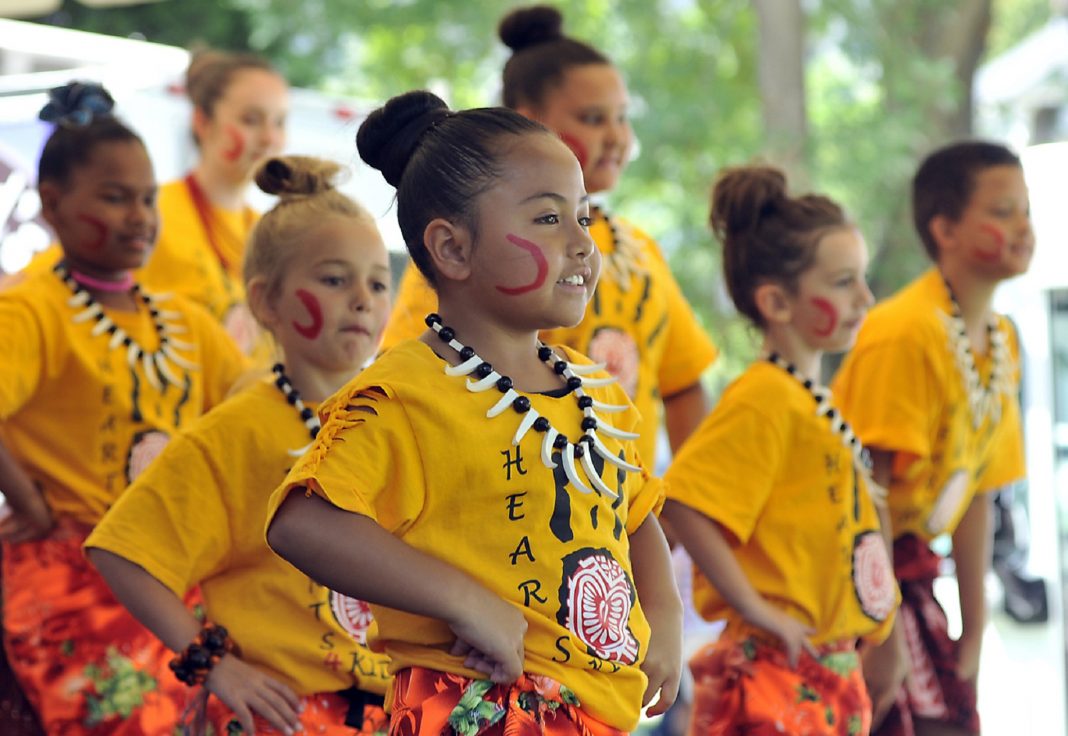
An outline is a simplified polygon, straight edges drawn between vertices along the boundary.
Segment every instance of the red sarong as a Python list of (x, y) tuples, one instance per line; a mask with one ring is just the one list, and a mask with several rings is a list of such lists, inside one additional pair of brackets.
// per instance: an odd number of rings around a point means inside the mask
[(46, 732), (66, 736), (114, 734), (146, 736), (171, 734), (189, 697), (189, 690), (175, 679), (166, 666), (173, 654), (114, 598), (104, 581), (86, 559), (81, 548), (89, 529), (61, 522), (47, 539), (3, 546), (4, 619), (3, 624), (4, 644), (11, 668)]
[(957, 674), (957, 642), (950, 638), (945, 612), (934, 596), (934, 584), (942, 558), (930, 549), (927, 543), (914, 535), (903, 535), (894, 542), (894, 566), (902, 597), (898, 614), (909, 652), (909, 675), (899, 692), (895, 704), (877, 731), (878, 736), (914, 736), (914, 718), (938, 721), (978, 734), (980, 726), (976, 700), (976, 685), (974, 681), (962, 681)]
[(624, 736), (624, 732), (605, 724), (582, 712), (577, 697), (566, 687), (547, 677), (524, 674), (512, 685), (495, 685), (489, 680), (474, 680), (457, 675), (418, 667), (402, 669), (396, 676), (391, 711), (390, 736), (536, 736)]
[(818, 660), (803, 651), (796, 669), (791, 669), (784, 651), (765, 635), (745, 632), (741, 627), (729, 627), (716, 642), (701, 649), (689, 662), (694, 681), (694, 701), (689, 733), (693, 736), (782, 736), (849, 736), (868, 733), (871, 725), (871, 704), (864, 682), (854, 642), (850, 640), (818, 648)]

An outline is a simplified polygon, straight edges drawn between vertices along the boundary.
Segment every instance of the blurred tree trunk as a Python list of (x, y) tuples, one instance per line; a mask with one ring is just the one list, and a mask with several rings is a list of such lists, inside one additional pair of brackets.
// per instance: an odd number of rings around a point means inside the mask
[(783, 168), (789, 174), (792, 187), (799, 191), (808, 188), (809, 180), (807, 153), (808, 125), (804, 82), (806, 19), (799, 0), (753, 0), (759, 21), (758, 76), (766, 145), (765, 154), (770, 162)]
[[(875, 5), (874, 19), (881, 29), (893, 29), (892, 33), (877, 33), (876, 59), (882, 70), (882, 84), (887, 115), (903, 122), (914, 120), (918, 126), (911, 133), (908, 147), (914, 159), (913, 169), (926, 154), (936, 147), (971, 134), (973, 119), (973, 81), (980, 60), (984, 52), (991, 21), (992, 0), (909, 0), (879, 0)], [(925, 257), (917, 245), (917, 237), (911, 226), (910, 178), (902, 177), (901, 185), (886, 203), (889, 215), (883, 232), (869, 234), (876, 245), (872, 271), (872, 287), (878, 296), (890, 293), (926, 266)]]

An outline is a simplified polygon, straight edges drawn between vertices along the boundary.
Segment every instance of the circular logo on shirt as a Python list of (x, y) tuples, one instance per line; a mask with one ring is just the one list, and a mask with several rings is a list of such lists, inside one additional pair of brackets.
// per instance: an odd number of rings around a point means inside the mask
[(604, 363), (608, 372), (615, 377), (630, 398), (634, 398), (637, 388), (640, 357), (637, 345), (631, 336), (617, 327), (602, 327), (595, 330), (587, 351), (590, 358), (597, 363)]
[(590, 652), (601, 659), (629, 664), (637, 661), (639, 645), (629, 628), (629, 615), (636, 599), (634, 588), (625, 571), (606, 549), (596, 550), (587, 548), (568, 555), (564, 560), (563, 578), (560, 591), (561, 608), (557, 620), (586, 645)]
[(156, 429), (136, 434), (127, 457), (126, 470), (127, 483), (132, 483), (160, 453), (169, 441), (169, 435)]
[(340, 594), (334, 591), (330, 591), (330, 607), (336, 621), (359, 645), (366, 645), (367, 631), (373, 619), (369, 605), (364, 601)]
[(852, 560), (854, 588), (861, 608), (865, 615), (879, 622), (884, 621), (894, 609), (896, 601), (896, 582), (882, 534), (876, 531), (866, 531), (857, 535), (854, 540)]

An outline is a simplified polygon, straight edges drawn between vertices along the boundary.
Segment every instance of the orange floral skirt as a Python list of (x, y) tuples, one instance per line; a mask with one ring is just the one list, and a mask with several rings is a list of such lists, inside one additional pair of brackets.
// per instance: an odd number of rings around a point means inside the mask
[(488, 680), (474, 680), (457, 675), (413, 666), (400, 671), (395, 678), (391, 716), (390, 736), (533, 736), (623, 736), (624, 732), (603, 723), (582, 712), (577, 697), (566, 687), (547, 677), (525, 674), (512, 686), (496, 685)]
[(4, 591), (3, 638), (9, 664), (46, 732), (66, 736), (93, 734), (153, 736), (171, 734), (189, 697), (189, 690), (175, 679), (166, 666), (173, 654), (117, 602), (104, 581), (86, 559), (81, 548), (89, 529), (62, 522), (46, 540), (4, 545), (2, 562)]
[[(353, 689), (342, 693), (324, 692), (301, 697), (300, 721), (304, 733), (310, 736), (386, 736), (389, 726), (389, 720), (382, 706), (382, 697)], [(211, 696), (207, 705), (207, 722), (211, 724), (208, 728), (201, 727), (194, 718), (187, 717), (182, 731), (189, 734), (204, 734), (233, 735), (245, 733), (230, 709), (216, 697)], [(255, 733), (259, 736), (282, 736), (283, 732), (279, 731), (257, 714), (254, 720)]]
[(802, 651), (797, 668), (791, 669), (784, 651), (763, 636), (740, 634), (729, 627), (718, 641), (703, 648), (689, 661), (694, 680), (694, 697), (690, 736), (782, 736), (850, 736), (869, 733), (871, 722), (871, 703), (864, 682), (854, 642), (850, 640), (818, 648), (818, 659)]

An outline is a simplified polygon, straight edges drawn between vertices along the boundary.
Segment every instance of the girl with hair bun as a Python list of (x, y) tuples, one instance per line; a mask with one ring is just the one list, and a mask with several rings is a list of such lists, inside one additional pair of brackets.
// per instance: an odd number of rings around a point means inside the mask
[[(123, 604), (177, 655), (170, 667), (188, 685), (203, 684), (212, 695), (206, 712), (214, 733), (254, 733), (374, 734), (387, 729), (381, 702), (388, 683), (387, 661), (364, 645), (371, 617), (366, 603), (334, 592), (305, 576), (271, 552), (263, 536), (268, 494), (320, 430), (316, 406), (348, 381), (374, 354), (388, 313), (390, 276), (387, 252), (371, 215), (333, 187), (340, 166), (317, 158), (271, 158), (256, 174), (260, 188), (280, 199), (254, 229), (243, 267), (252, 311), (284, 355), (271, 377), (252, 384), (183, 432), (106, 515), (86, 542), (89, 556)], [(202, 592), (208, 624), (204, 626), (183, 607), (181, 597), (196, 586)], [(215, 648), (209, 662), (196, 663), (197, 647)]]
[(187, 697), (165, 667), (169, 654), (114, 598), (81, 553), (81, 544), (109, 507), (176, 432), (221, 400), (247, 365), (230, 340), (205, 310), (177, 295), (156, 297), (136, 284), (132, 273), (143, 264), (157, 234), (156, 184), (152, 166), (140, 137), (111, 115), (112, 97), (99, 85), (74, 83), (52, 90), (40, 117), (57, 125), (41, 152), (38, 181), (43, 215), (57, 234), (63, 256), (53, 270), (30, 275), (0, 293), (0, 485), (7, 503), (0, 510), (0, 540), (3, 544), (4, 643), (13, 671), (48, 734), (170, 734)]
[[(602, 205), (591, 205), (590, 234), (604, 258), (604, 274), (580, 324), (543, 334), (547, 342), (563, 344), (606, 364), (641, 413), (639, 452), (649, 464), (655, 462), (657, 436), (663, 420), (672, 448), (676, 450), (706, 414), (707, 402), (699, 377), (715, 358), (716, 351), (681, 292), (655, 241), (623, 219), (612, 216)], [(628, 92), (619, 71), (600, 50), (563, 34), (563, 18), (557, 8), (541, 5), (515, 9), (500, 21), (499, 36), (513, 52), (503, 71), (503, 105), (545, 125), (572, 149), (582, 168), (586, 191), (592, 195), (612, 192), (628, 161), (633, 137), (628, 118)], [(399, 288), (395, 309), (383, 342), (386, 348), (420, 333), (422, 316), (435, 307), (437, 296), (419, 275), (408, 268)]]
[(820, 195), (789, 196), (783, 174), (772, 168), (748, 167), (725, 171), (713, 188), (711, 227), (722, 244), (725, 279), (735, 307), (763, 333), (763, 357), (726, 389), (717, 406), (682, 449), (666, 475), (670, 494), (663, 513), (695, 562), (694, 604), (707, 621), (727, 619), (721, 638), (697, 653), (689, 664), (695, 680), (691, 734), (779, 733), (815, 735), (867, 734), (871, 725), (871, 708), (856, 647), (857, 638), (876, 643), (888, 636), (899, 598), (877, 512), (883, 493), (871, 480), (869, 456), (833, 404), (830, 391), (818, 383), (821, 354), (848, 350), (873, 299), (864, 278), (868, 262), (865, 242), (836, 203)]
[[(258, 215), (245, 201), (256, 168), (269, 157), (281, 153), (285, 143), (285, 123), (289, 108), (287, 83), (265, 59), (254, 55), (208, 50), (194, 53), (186, 74), (185, 91), (192, 105), (192, 131), (199, 155), (194, 167), (185, 177), (162, 185), (158, 195), (162, 226), (156, 246), (138, 274), (139, 282), (154, 291), (179, 294), (204, 306), (223, 325), (242, 351), (267, 361), (270, 347), (258, 337), (258, 330), (247, 309), (241, 271), (243, 252)], [(31, 262), (30, 271), (48, 270), (60, 258), (58, 248), (50, 248)]]
[(413, 261), (439, 294), (439, 312), (426, 316), (427, 331), (385, 353), (322, 407), (323, 430), (270, 500), (267, 543), (295, 566), (341, 593), (369, 601), (377, 621), (376, 643), (392, 660), (391, 733), (400, 736), (443, 733), (616, 735), (635, 728), (642, 706), (656, 700), (652, 713), (666, 709), (676, 696), (681, 660), (681, 605), (670, 571), (668, 548), (655, 515), (663, 487), (642, 468), (634, 444), (638, 415), (615, 379), (571, 349), (542, 343), (538, 332), (580, 322), (600, 274), (601, 256), (588, 235), (589, 207), (580, 167), (568, 148), (541, 125), (509, 109), (491, 108), (453, 112), (429, 92), (411, 92), (392, 99), (365, 120), (356, 138), (360, 156), (396, 188), (399, 225)]

